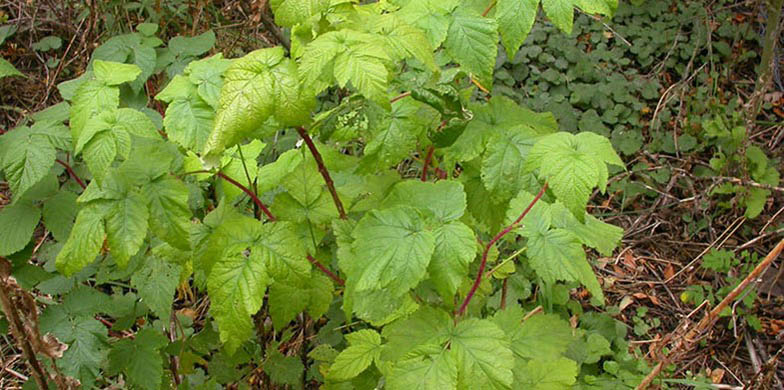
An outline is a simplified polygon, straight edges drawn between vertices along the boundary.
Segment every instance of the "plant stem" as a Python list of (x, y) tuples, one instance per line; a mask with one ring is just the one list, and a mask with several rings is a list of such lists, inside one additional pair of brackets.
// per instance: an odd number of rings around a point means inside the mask
[(460, 307), (456, 313), (458, 316), (463, 314), (479, 286), (483, 277), (483, 273), (486, 265), (489, 252), (492, 246), (504, 236), (516, 227), (528, 213), (539, 199), (543, 196), (549, 184), (545, 182), (541, 189), (531, 202), (515, 221), (499, 233), (488, 243), (483, 252), (482, 258), (477, 275), (473, 284)]
[(411, 95), (411, 94), (410, 90), (409, 92), (405, 92), (391, 99), (390, 100), (390, 104), (392, 104), (402, 99)]
[(86, 185), (84, 183), (76, 174), (73, 170), (71, 166), (65, 162), (59, 159), (54, 160), (64, 167), (71, 177), (73, 179), (80, 185), (82, 189), (86, 189)]
[(485, 10), (483, 11), (482, 16), (482, 17), (486, 17), (492, 9), (496, 4), (496, 0), (492, 0), (491, 2)]
[[(235, 180), (227, 176), (221, 172), (217, 172), (216, 175), (237, 187), (247, 194), (253, 201), (264, 213), (270, 221), (275, 221), (276, 219), (270, 211), (252, 191)], [(208, 170), (204, 172), (209, 172)], [(201, 171), (197, 173), (202, 173)]]
[(506, 308), (506, 302), (508, 291), (508, 278), (504, 278), (506, 279), (503, 279), (502, 289), (502, 293), (500, 301), (500, 309), (503, 310)]
[(346, 282), (333, 272), (327, 268), (312, 256), (309, 253), (307, 256), (308, 261), (310, 262), (319, 269), (327, 276), (337, 283), (339, 286), (344, 286)]
[(779, 37), (782, 8), (784, 4), (784, 0), (767, 0), (768, 5), (767, 10), (768, 14), (760, 68), (760, 72), (753, 92), (747, 107), (747, 126), (749, 130), (761, 108), (762, 99), (772, 80), (773, 72), (773, 61), (778, 61), (774, 56), (776, 45)]
[(300, 136), (304, 141), (308, 147), (316, 162), (318, 167), (318, 169), (324, 180), (332, 197), (341, 219), (348, 219), (342, 203), (335, 188), (334, 183), (331, 178), (322, 158), (311, 138), (303, 127), (299, 127), (297, 130)]
[(433, 144), (428, 148), (427, 152), (426, 157), (423, 164), (423, 170), (421, 176), (421, 181), (426, 182), (427, 180), (427, 175), (428, 167), (432, 158), (434, 150)]
[(10, 331), (21, 347), (24, 355), (32, 370), (32, 374), (39, 389), (48, 390), (47, 377), (40, 363), (37, 359), (29, 338), (28, 338), (16, 307), (11, 297), (11, 292), (7, 290), (9, 280), (10, 276), (9, 271), (11, 266), (5, 258), (0, 257), (0, 269), (2, 269), (0, 284), (0, 303), (7, 319), (8, 319)]

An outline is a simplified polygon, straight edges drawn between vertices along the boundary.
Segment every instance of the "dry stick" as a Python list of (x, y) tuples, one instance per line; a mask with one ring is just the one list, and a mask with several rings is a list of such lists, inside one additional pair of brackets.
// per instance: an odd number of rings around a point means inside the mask
[(317, 164), (318, 169), (324, 180), (332, 197), (341, 219), (348, 219), (342, 203), (338, 195), (332, 180), (321, 156), (311, 138), (303, 127), (299, 127), (297, 130), (300, 136), (306, 143)]
[[(714, 324), (721, 312), (745, 290), (777, 257), (784, 249), (784, 239), (782, 239), (768, 254), (763, 261), (754, 268), (743, 280), (738, 286), (734, 289), (713, 309), (708, 314), (704, 316), (700, 322), (679, 339), (675, 345), (671, 348), (669, 356), (671, 356), (682, 349), (686, 348), (687, 350), (697, 341), (697, 337), (703, 333)], [(668, 359), (666, 356), (662, 361), (661, 360), (636, 388), (636, 390), (645, 390), (661, 372)]]
[(423, 170), (421, 176), (421, 181), (426, 182), (427, 180), (427, 175), (428, 167), (432, 158), (434, 150), (434, 148), (431, 144), (428, 149), (423, 165)]
[(21, 346), (24, 355), (32, 370), (33, 376), (40, 390), (48, 390), (48, 386), (46, 380), (47, 376), (36, 357), (29, 339), (25, 333), (23, 324), (19, 317), (17, 309), (10, 297), (10, 293), (6, 289), (6, 282), (10, 275), (5, 271), (10, 269), (10, 265), (5, 258), (0, 257), (2, 272), (0, 284), (0, 302), (6, 317), (9, 321), (9, 327), (13, 336)]
[(338, 284), (341, 286), (345, 286), (345, 281), (337, 275), (327, 268), (312, 256), (308, 253), (307, 258), (312, 264), (318, 268), (325, 274)]
[(64, 167), (71, 177), (73, 179), (80, 185), (82, 189), (86, 189), (86, 185), (84, 183), (76, 174), (73, 170), (71, 166), (65, 162), (59, 159), (54, 160)]
[(505, 235), (515, 228), (529, 212), (536, 203), (544, 194), (549, 184), (545, 183), (539, 192), (531, 202), (515, 221), (498, 234), (488, 243), (483, 252), (482, 258), (477, 275), (473, 284), (456, 314), (461, 316), (464, 312), (479, 286), (483, 277), (483, 273), (486, 265), (489, 252), (492, 246)]

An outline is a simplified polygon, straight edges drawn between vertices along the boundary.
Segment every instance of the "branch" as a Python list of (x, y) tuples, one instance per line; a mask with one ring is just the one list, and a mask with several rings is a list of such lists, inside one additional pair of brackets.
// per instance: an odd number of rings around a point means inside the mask
[[(250, 197), (259, 209), (261, 209), (271, 222), (277, 220), (270, 211), (262, 202), (255, 193), (240, 183), (233, 179), (227, 176), (221, 172), (214, 173), (214, 174), (230, 183), (240, 189)], [(198, 170), (184, 173), (182, 176), (191, 175), (191, 174), (208, 173), (213, 174), (213, 172), (208, 170)]]
[(318, 261), (312, 256), (309, 253), (307, 256), (308, 261), (319, 269), (327, 276), (337, 283), (338, 285), (343, 286), (345, 285), (345, 281)]
[(405, 92), (391, 99), (390, 100), (390, 104), (393, 104), (398, 101), (402, 99), (411, 95), (411, 94), (410, 90), (409, 92)]
[(341, 219), (348, 219), (342, 203), (338, 195), (332, 180), (321, 156), (311, 138), (303, 127), (299, 127), (297, 130), (300, 136), (307, 145), (318, 166), (318, 169), (324, 180), (332, 197)]
[(751, 283), (757, 279), (778, 256), (784, 249), (784, 238), (767, 254), (764, 260), (757, 265), (722, 301), (707, 314), (702, 319), (699, 323), (679, 338), (670, 350), (668, 357), (663, 358), (652, 370), (636, 388), (636, 390), (645, 390), (661, 372), (669, 357), (684, 349), (688, 351), (698, 340), (700, 335), (712, 327), (718, 318), (720, 313), (746, 289)]
[(496, 4), (496, 0), (492, 0), (491, 2), (485, 10), (483, 11), (482, 16), (482, 17), (486, 17), (492, 9)]
[(486, 265), (489, 252), (492, 246), (504, 236), (516, 227), (528, 213), (536, 203), (544, 195), (549, 183), (545, 183), (539, 192), (516, 220), (499, 233), (488, 243), (483, 252), (482, 258), (477, 275), (473, 284), (456, 314), (461, 316), (465, 311), (481, 282)]
[(64, 167), (69, 174), (71, 178), (75, 180), (81, 187), (82, 189), (86, 189), (86, 185), (84, 183), (76, 174), (73, 170), (71, 166), (65, 162), (59, 159), (54, 160)]
[(428, 149), (423, 165), (423, 170), (421, 176), (421, 181), (425, 182), (426, 180), (427, 182), (427, 175), (428, 167), (432, 158), (434, 150), (434, 148), (431, 144)]

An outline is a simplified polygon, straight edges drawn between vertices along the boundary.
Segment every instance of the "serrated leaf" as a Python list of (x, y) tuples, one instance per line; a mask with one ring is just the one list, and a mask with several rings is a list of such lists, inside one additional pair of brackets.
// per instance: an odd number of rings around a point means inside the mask
[(61, 342), (68, 344), (68, 348), (58, 363), (58, 368), (66, 375), (78, 379), (82, 386), (91, 386), (99, 375), (101, 365), (106, 361), (107, 353), (107, 328), (91, 316), (67, 311), (64, 305), (49, 306), (41, 316), (41, 330), (44, 334), (51, 333)]
[(284, 356), (275, 348), (268, 352), (269, 355), (264, 363), (264, 372), (268, 374), (274, 383), (282, 385), (294, 385), (302, 383), (302, 379), (305, 369), (299, 356)]
[(174, 100), (167, 108), (163, 123), (168, 136), (173, 141), (179, 144), (189, 150), (200, 151), (203, 149), (206, 142), (213, 127), (214, 111), (208, 104), (199, 97), (191, 94), (188, 98), (178, 99)]
[(565, 229), (575, 234), (582, 243), (595, 249), (604, 256), (610, 256), (619, 243), (624, 233), (623, 228), (608, 224), (586, 213), (584, 223), (580, 223), (562, 203), (556, 202), (552, 207), (552, 221), (554, 226)]
[(55, 148), (70, 152), (72, 145), (70, 131), (62, 122), (68, 119), (68, 110), (70, 106), (65, 101), (56, 105), (32, 115), (36, 123), (30, 127), (31, 133), (46, 137)]
[(525, 365), (515, 372), (516, 386), (521, 389), (544, 390), (567, 390), (572, 388), (575, 383), (578, 372), (578, 364), (572, 360), (565, 358), (551, 359), (553, 360), (537, 359), (528, 361)]
[(539, 0), (497, 0), (495, 17), (498, 22), (498, 29), (500, 33), (502, 42), (507, 52), (508, 58), (513, 58), (528, 35), (532, 27), (539, 9)]
[(384, 40), (393, 52), (395, 57), (400, 60), (411, 57), (418, 59), (432, 71), (437, 71), (438, 67), (435, 63), (433, 52), (434, 50), (427, 37), (423, 31), (406, 23), (394, 14), (388, 13), (372, 19), (371, 31), (382, 35)]
[(524, 164), (529, 151), (537, 139), (537, 134), (530, 128), (526, 126), (517, 126), (512, 129), (499, 131), (488, 140), (487, 147), (482, 164), (481, 178), (488, 191), (495, 195), (499, 200), (511, 198), (524, 188), (525, 178)]
[(275, 18), (275, 22), (279, 25), (285, 27), (292, 27), (297, 24), (302, 23), (314, 16), (326, 10), (330, 5), (330, 0), (270, 0), (270, 6), (273, 11)]
[(259, 179), (257, 183), (257, 190), (259, 194), (266, 192), (275, 188), (287, 177), (299, 167), (303, 160), (302, 154), (300, 150), (293, 149), (283, 153), (272, 163), (266, 164), (259, 168), (258, 175)]
[(472, 318), (459, 322), (450, 336), (450, 346), (463, 366), (458, 368), (466, 375), (472, 372), (478, 374), (482, 381), (487, 381), (493, 388), (502, 389), (508, 388), (513, 382), (514, 357), (508, 341), (503, 331), (491, 321)]
[[(520, 222), (522, 226), (517, 230), (520, 234), (528, 237), (539, 232), (547, 232), (551, 224), (552, 218), (552, 214), (550, 205), (540, 199), (533, 205), (524, 219)], [(520, 191), (509, 203), (509, 207), (506, 213), (504, 224), (508, 226), (512, 224), (533, 201), (535, 196), (526, 191)]]
[(101, 182), (117, 156), (118, 150), (118, 146), (114, 136), (110, 133), (105, 131), (94, 136), (86, 146), (82, 154), (85, 161), (96, 181)]
[(476, 258), (477, 248), (477, 242), (473, 231), (466, 225), (457, 221), (453, 221), (436, 228), (433, 232), (435, 239), (435, 250), (428, 268), (430, 278), (440, 295), (445, 299), (454, 295), (468, 273), (468, 265)]
[(370, 366), (373, 361), (378, 361), (381, 353), (381, 336), (375, 331), (370, 329), (366, 329), (345, 335), (349, 346), (338, 354), (334, 361), (331, 365), (329, 370), (328, 377), (333, 380), (342, 381), (350, 379), (355, 377)]
[(424, 0), (422, 1), (409, 1), (398, 13), (401, 18), (412, 25), (419, 28), (424, 31), (432, 47), (436, 48), (440, 46), (446, 38), (451, 19), (450, 14), (460, 2), (456, 0)]
[(96, 79), (102, 82), (106, 85), (113, 86), (133, 81), (141, 74), (142, 70), (136, 65), (109, 61), (95, 60), (93, 63), (93, 71)]
[(574, 339), (569, 323), (554, 314), (535, 315), (523, 321), (525, 314), (519, 306), (512, 306), (502, 311), (498, 311), (493, 318), (493, 322), (497, 325), (509, 336), (511, 343), (511, 348), (517, 357), (525, 359), (555, 359), (561, 356), (566, 351)]
[(179, 281), (182, 269), (179, 265), (160, 259), (154, 255), (146, 258), (142, 267), (131, 276), (131, 285), (136, 288), (141, 299), (162, 321), (167, 322), (170, 320), (171, 312), (175, 291)]
[(158, 351), (167, 344), (167, 339), (156, 330), (149, 328), (139, 331), (134, 339), (123, 339), (114, 344), (108, 355), (109, 361), (108, 372), (113, 373), (124, 373), (128, 382), (135, 388), (149, 390), (159, 389), (162, 383), (163, 371), (163, 359)]
[(190, 250), (189, 234), (192, 214), (188, 204), (189, 190), (184, 183), (172, 177), (165, 176), (145, 185), (141, 191), (146, 195), (150, 216), (150, 230), (157, 236), (176, 248), (183, 250)]
[(89, 205), (81, 210), (77, 216), (75, 222), (68, 239), (56, 258), (57, 269), (66, 276), (70, 276), (77, 272), (92, 262), (99, 253), (105, 237), (104, 216), (107, 210), (106, 204), (97, 204), (95, 205)]
[(104, 110), (110, 110), (118, 107), (119, 103), (119, 88), (109, 86), (97, 80), (88, 80), (79, 85), (74, 94), (70, 112), (70, 124), (73, 142), (79, 140), (82, 131), (89, 118)]
[(119, 140), (119, 137), (126, 137), (130, 134), (142, 137), (151, 138), (160, 138), (152, 121), (143, 112), (128, 108), (121, 108), (114, 110), (108, 110), (101, 112), (87, 120), (82, 132), (76, 142), (74, 153), (78, 154), (99, 134), (103, 132), (109, 132), (115, 140)]
[(404, 361), (395, 365), (388, 377), (388, 385), (391, 390), (419, 390), (442, 389), (454, 389), (457, 385), (457, 363), (454, 354), (448, 351), (446, 351), (432, 358), (414, 359)]
[(381, 334), (388, 341), (384, 346), (384, 350), (381, 360), (396, 361), (424, 346), (440, 346), (448, 340), (453, 329), (453, 323), (450, 315), (443, 311), (429, 306), (425, 306), (404, 319), (396, 321), (384, 327)]
[(496, 60), (498, 39), (497, 24), (495, 20), (471, 14), (458, 14), (453, 16), (444, 45), (447, 52), (460, 66), (477, 77), (480, 82), (488, 88), (492, 88), (492, 75)]
[(0, 166), (4, 171), (10, 188), (15, 199), (19, 199), (31, 188), (48, 174), (55, 161), (56, 151), (49, 138), (26, 127), (20, 127), (0, 136), (0, 153)]
[(570, 281), (576, 281), (581, 279), (581, 274), (577, 265), (577, 261), (585, 261), (585, 254), (577, 238), (571, 233), (562, 229), (552, 229), (545, 232), (537, 232), (529, 237), (527, 254), (530, 260), (530, 265), (536, 272), (538, 276), (548, 283), (552, 283), (557, 280)]
[(542, 2), (542, 7), (546, 15), (555, 26), (568, 34), (572, 32), (574, 8), (574, 0), (547, 0)]
[(463, 215), (466, 207), (466, 199), (462, 184), (456, 181), (423, 182), (416, 180), (408, 180), (395, 184), (384, 200), (381, 207), (408, 206), (417, 208), (428, 216), (433, 217), (444, 223), (457, 220)]
[(215, 109), (219, 108), (219, 97), (223, 82), (222, 75), (230, 65), (232, 61), (224, 58), (221, 53), (219, 53), (210, 57), (189, 63), (185, 70), (189, 80), (197, 87), (198, 96)]
[(393, 105), (391, 111), (377, 112), (370, 126), (367, 143), (365, 146), (361, 169), (373, 170), (398, 164), (402, 159), (408, 156), (411, 150), (415, 148), (418, 136), (426, 132), (431, 123), (428, 119), (432, 111), (428, 110), (420, 103), (406, 99)]
[(43, 221), (45, 226), (52, 234), (55, 239), (62, 242), (66, 241), (69, 235), (78, 211), (76, 200), (78, 196), (74, 193), (66, 190), (61, 190), (53, 197), (49, 199), (44, 203), (42, 211)]
[(283, 330), (287, 324), (295, 318), (297, 314), (303, 312), (309, 300), (309, 290), (304, 286), (276, 282), (270, 286), (268, 299), (269, 311), (273, 325), (276, 330)]
[(299, 236), (290, 223), (284, 222), (262, 225), (260, 232), (253, 245), (263, 249), (263, 254), (269, 275), (276, 281), (295, 283), (307, 280), (310, 276), (311, 265), (306, 258), (306, 253)]
[(106, 225), (107, 241), (114, 260), (122, 267), (140, 250), (147, 233), (149, 213), (144, 197), (140, 193), (130, 192), (124, 198), (113, 202), (107, 212)]
[(0, 256), (8, 256), (23, 249), (31, 240), (33, 233), (41, 217), (41, 212), (39, 208), (34, 206), (32, 202), (22, 201), (13, 204), (5, 205), (0, 211)]
[(0, 58), (0, 79), (7, 77), (16, 76), (20, 76), (24, 77), (26, 76), (13, 66), (10, 62), (3, 58)]
[(371, 211), (360, 220), (354, 231), (354, 251), (365, 256), (349, 276), (356, 280), (356, 291), (384, 289), (399, 296), (416, 286), (425, 276), (427, 268), (434, 250), (435, 240), (432, 233), (424, 229), (424, 220), (414, 208), (397, 206), (379, 211)]

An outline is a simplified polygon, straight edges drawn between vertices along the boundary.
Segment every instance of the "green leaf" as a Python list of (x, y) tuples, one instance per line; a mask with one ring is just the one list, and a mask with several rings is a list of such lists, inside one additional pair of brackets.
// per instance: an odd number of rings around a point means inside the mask
[(123, 339), (114, 344), (108, 356), (109, 360), (108, 372), (114, 374), (123, 372), (129, 384), (135, 388), (150, 390), (160, 389), (163, 375), (163, 360), (159, 350), (167, 344), (167, 339), (156, 330), (148, 328), (139, 331), (134, 339)]
[(747, 218), (757, 218), (763, 210), (770, 192), (769, 190), (758, 188), (749, 188), (743, 198), (746, 208), (744, 215)]
[(186, 98), (174, 100), (167, 108), (163, 123), (167, 134), (171, 140), (179, 144), (188, 150), (201, 151), (206, 143), (212, 129), (215, 112), (206, 102), (196, 95), (191, 95)]
[(281, 154), (276, 161), (265, 165), (259, 168), (258, 175), (260, 179), (257, 183), (257, 190), (259, 194), (272, 190), (276, 187), (286, 178), (299, 167), (303, 160), (303, 155), (300, 150), (292, 149)]
[(432, 125), (432, 111), (422, 104), (408, 99), (395, 103), (389, 112), (379, 109), (374, 112), (376, 115), (370, 125), (367, 143), (366, 142), (361, 169), (366, 170), (374, 170), (379, 168), (393, 166), (409, 155), (411, 150), (415, 148), (418, 136), (424, 134)]
[(381, 353), (381, 336), (375, 331), (370, 329), (366, 329), (348, 334), (345, 337), (349, 344), (347, 348), (340, 352), (329, 368), (328, 378), (338, 381), (344, 381), (355, 377), (370, 366), (373, 361), (378, 361)]
[(330, 5), (330, 0), (271, 0), (270, 5), (275, 16), (275, 23), (283, 27), (292, 27), (297, 24), (302, 23), (314, 16), (328, 9)]
[(436, 48), (440, 46), (446, 38), (451, 19), (450, 14), (460, 2), (457, 0), (424, 0), (420, 1), (409, 1), (398, 13), (400, 18), (425, 32), (428, 39), (432, 47)]
[(388, 13), (372, 19), (370, 30), (375, 33), (381, 34), (386, 43), (392, 51), (394, 56), (400, 60), (411, 57), (416, 58), (424, 64), (432, 71), (438, 70), (433, 53), (434, 50), (424, 32), (418, 28), (412, 26), (401, 19), (394, 14)]
[(179, 283), (180, 274), (182, 269), (179, 265), (160, 259), (154, 255), (146, 258), (142, 267), (131, 276), (131, 285), (136, 288), (141, 299), (161, 320), (168, 322), (171, 316), (172, 305), (176, 288)]
[(73, 96), (70, 114), (70, 123), (72, 139), (75, 143), (79, 139), (84, 126), (91, 117), (102, 111), (117, 108), (119, 104), (119, 88), (109, 86), (97, 80), (88, 80), (79, 85)]
[(497, 46), (498, 40), (497, 24), (495, 20), (471, 14), (455, 14), (452, 19), (444, 45), (447, 52), (462, 68), (476, 76), (480, 83), (488, 88), (492, 88), (492, 76), (498, 50)]
[(572, 32), (574, 8), (574, 0), (549, 0), (545, 1), (542, 1), (542, 7), (545, 13), (552, 23), (557, 27), (568, 34)]
[(209, 51), (215, 45), (216, 39), (214, 31), (209, 30), (201, 34), (193, 37), (177, 36), (171, 39), (168, 43), (169, 49), (178, 54), (184, 56), (190, 56), (194, 57), (199, 56)]
[(274, 383), (282, 385), (296, 385), (302, 383), (302, 377), (305, 372), (305, 369), (299, 356), (285, 356), (276, 349), (272, 348), (268, 353), (268, 357), (264, 363), (264, 372), (268, 374)]
[(271, 285), (269, 289), (268, 301), (270, 317), (272, 318), (272, 324), (276, 330), (283, 330), (288, 323), (294, 319), (296, 315), (304, 311), (310, 298), (308, 289), (303, 286), (275, 282)]
[(0, 256), (8, 256), (23, 249), (30, 241), (41, 217), (41, 210), (30, 202), (21, 201), (13, 204), (5, 205), (0, 211)]
[[(524, 236), (529, 237), (540, 232), (547, 232), (551, 224), (552, 218), (552, 214), (550, 205), (540, 199), (535, 203), (521, 222), (522, 227), (518, 229), (519, 233)], [(510, 201), (504, 224), (508, 226), (512, 224), (533, 201), (535, 196), (526, 191), (520, 191), (517, 196)]]
[(473, 231), (467, 226), (461, 222), (453, 221), (436, 228), (433, 232), (435, 239), (435, 250), (428, 268), (428, 272), (431, 280), (439, 293), (445, 301), (454, 295), (468, 273), (468, 265), (476, 258), (477, 248), (477, 242)]
[(106, 85), (112, 86), (130, 82), (136, 79), (141, 74), (142, 70), (136, 65), (107, 61), (95, 60), (93, 63), (93, 71), (96, 79), (102, 82)]
[(170, 176), (164, 176), (145, 185), (142, 189), (142, 193), (146, 194), (147, 204), (150, 214), (150, 230), (157, 236), (176, 248), (183, 250), (190, 250), (189, 234), (192, 214), (188, 204), (189, 190), (184, 183)]
[(619, 245), (624, 233), (623, 228), (608, 224), (586, 213), (584, 223), (580, 223), (561, 202), (556, 202), (552, 207), (552, 222), (555, 227), (566, 229), (575, 235), (584, 244), (596, 249), (602, 256), (610, 256), (615, 248)]
[(102, 247), (105, 236), (104, 217), (107, 210), (106, 205), (97, 205), (89, 205), (81, 210), (77, 216), (73, 227), (70, 233), (69, 238), (57, 256), (56, 261), (57, 269), (65, 275), (70, 276), (77, 272), (92, 262), (99, 253)]
[(127, 263), (141, 248), (147, 233), (149, 213), (144, 197), (140, 193), (128, 192), (124, 198), (113, 202), (107, 212), (106, 225), (107, 240), (113, 259), (123, 268)]
[(566, 358), (551, 359), (553, 360), (535, 359), (530, 361), (518, 370), (516, 370), (516, 384), (521, 389), (544, 390), (565, 390), (572, 389), (572, 385), (576, 384), (576, 378), (579, 370), (576, 362)]
[(525, 314), (519, 306), (512, 306), (496, 313), (492, 320), (497, 325), (509, 336), (512, 350), (517, 357), (525, 359), (556, 359), (566, 352), (574, 337), (568, 322), (553, 314), (535, 315), (523, 321)]
[(524, 163), (529, 151), (537, 139), (537, 134), (530, 128), (526, 126), (518, 126), (514, 128), (498, 132), (489, 139), (482, 164), (481, 177), (488, 191), (495, 195), (499, 200), (508, 199), (512, 197), (524, 188), (526, 177), (524, 169)]
[(426, 276), (426, 271), (435, 247), (435, 240), (432, 232), (424, 230), (424, 220), (414, 208), (397, 206), (385, 210), (368, 212), (359, 222), (353, 233), (355, 240), (353, 248), (356, 253), (364, 255), (357, 264), (353, 264), (349, 276), (356, 281), (356, 291), (384, 289), (398, 296), (404, 294), (419, 283)]
[(444, 223), (460, 219), (464, 213), (466, 206), (466, 197), (461, 183), (454, 181), (424, 182), (416, 180), (407, 180), (396, 184), (384, 199), (381, 207), (408, 206), (416, 208), (426, 215)]
[(118, 147), (116, 139), (111, 133), (104, 131), (94, 136), (87, 145), (83, 153), (83, 157), (94, 178), (100, 183), (115, 160), (118, 152)]
[(552, 229), (545, 232), (537, 232), (529, 237), (527, 254), (530, 260), (530, 264), (540, 278), (550, 284), (558, 280), (569, 281), (577, 281), (582, 278), (576, 262), (585, 261), (585, 252), (576, 237), (571, 233), (562, 229)]
[(427, 306), (423, 306), (416, 312), (404, 319), (396, 321), (384, 327), (381, 334), (388, 341), (384, 346), (382, 360), (395, 361), (399, 360), (407, 355), (416, 351), (434, 346), (438, 347), (448, 341), (453, 329), (453, 321), (449, 314), (439, 309)]
[(306, 253), (300, 237), (296, 232), (292, 224), (285, 222), (279, 222), (272, 224), (263, 224), (253, 246), (262, 249), (262, 255), (266, 262), (269, 275), (277, 282), (300, 283), (306, 281), (310, 278), (311, 265), (306, 258)]
[(419, 390), (442, 389), (455, 389), (457, 386), (457, 365), (455, 354), (448, 351), (446, 351), (431, 358), (427, 357), (420, 359), (407, 360), (395, 365), (392, 371), (388, 376), (388, 385), (391, 390)]
[(189, 63), (185, 70), (185, 74), (187, 74), (190, 82), (197, 86), (198, 97), (200, 97), (212, 107), (216, 109), (219, 108), (219, 97), (223, 82), (222, 76), (233, 61), (223, 58), (222, 53), (219, 53), (210, 57)]
[(78, 211), (76, 200), (78, 196), (74, 193), (66, 190), (61, 190), (53, 197), (49, 199), (44, 203), (42, 213), (44, 225), (52, 234), (55, 239), (62, 242), (66, 241), (74, 224), (74, 220)]
[(508, 58), (513, 58), (528, 35), (532, 27), (539, 9), (539, 0), (498, 0), (496, 6), (496, 11), (495, 16), (498, 22), (498, 28), (501, 35), (501, 40), (507, 52)]
[(54, 164), (56, 156), (56, 150), (47, 136), (34, 132), (29, 127), (20, 127), (0, 136), (0, 166), (5, 172), (7, 181), (15, 199), (20, 199), (26, 192), (47, 175)]
[(7, 77), (16, 76), (20, 76), (25, 77), (25, 75), (15, 68), (10, 62), (3, 58), (0, 58), (0, 79)]
[(505, 389), (512, 385), (514, 363), (513, 354), (508, 339), (502, 330), (491, 321), (470, 318), (459, 322), (450, 336), (450, 345), (461, 365), (462, 375), (477, 374), (482, 382), (488, 382), (492, 388)]

